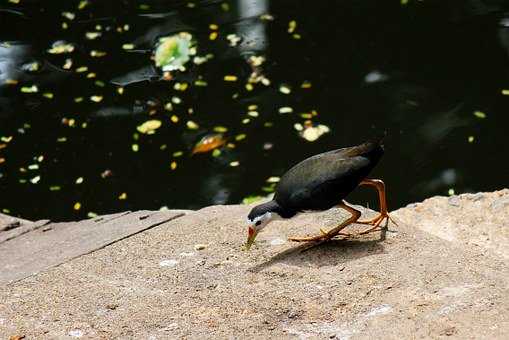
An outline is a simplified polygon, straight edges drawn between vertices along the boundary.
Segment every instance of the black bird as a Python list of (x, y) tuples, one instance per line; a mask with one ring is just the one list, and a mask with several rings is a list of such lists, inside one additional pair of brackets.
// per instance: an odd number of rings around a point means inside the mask
[[(372, 226), (359, 234), (365, 234), (376, 230), (384, 220), (392, 220), (389, 216), (387, 208), (384, 183), (380, 180), (366, 178), (379, 161), (384, 152), (381, 139), (378, 140), (369, 141), (359, 145), (335, 150), (319, 154), (306, 159), (294, 166), (282, 176), (276, 188), (273, 200), (254, 207), (248, 215), (248, 237), (246, 248), (250, 248), (257, 235), (269, 222), (279, 218), (288, 219), (303, 211), (322, 211), (337, 206), (349, 211), (353, 215), (336, 227), (327, 232), (321, 230), (321, 235), (310, 237), (290, 238), (289, 240), (298, 242), (315, 241), (327, 241), (338, 235), (351, 235), (339, 232), (347, 226), (353, 223), (358, 223)], [(380, 211), (378, 216), (368, 221), (358, 221), (361, 212), (348, 205), (342, 200), (359, 185), (366, 185), (375, 187), (378, 192), (380, 204)]]

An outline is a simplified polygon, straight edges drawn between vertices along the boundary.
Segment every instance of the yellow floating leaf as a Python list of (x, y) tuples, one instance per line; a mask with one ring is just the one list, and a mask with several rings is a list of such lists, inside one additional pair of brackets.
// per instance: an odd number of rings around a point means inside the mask
[(316, 140), (324, 134), (330, 132), (330, 128), (324, 125), (320, 124), (319, 125), (313, 126), (306, 126), (302, 132), (301, 130), (300, 136), (306, 140), (310, 142), (316, 141)]
[(238, 161), (233, 161), (228, 164), (232, 167), (236, 167), (240, 165), (240, 162)]
[(237, 79), (237, 76), (233, 75), (225, 75), (224, 77), (224, 81), (233, 82), (237, 81), (238, 77)]
[(170, 165), (171, 170), (175, 170), (177, 167), (177, 163), (176, 161), (172, 161)]
[(72, 44), (61, 41), (56, 41), (48, 51), (48, 53), (53, 54), (61, 54), (70, 53), (74, 51), (74, 45)]
[(186, 125), (188, 129), (195, 130), (199, 128), (199, 125), (193, 121), (191, 121), (191, 120), (187, 122)]
[(77, 211), (81, 209), (82, 206), (80, 202), (76, 202), (73, 207), (73, 209)]
[(87, 32), (86, 31), (85, 36), (88, 40), (93, 40), (101, 36), (103, 34), (100, 32)]
[(312, 83), (308, 81), (304, 81), (301, 85), (301, 88), (306, 89), (310, 88), (312, 87)]
[(214, 133), (215, 132), (222, 133), (229, 131), (228, 130), (226, 127), (222, 126), (217, 126), (213, 128)]
[(279, 91), (284, 94), (290, 94), (291, 92), (291, 88), (288, 86), (283, 84), (279, 87)]
[(107, 55), (107, 53), (103, 51), (93, 50), (90, 53), (90, 55), (93, 57), (102, 57), (106, 55)]
[(78, 5), (78, 9), (81, 10), (85, 8), (89, 3), (88, 0), (84, 0), (80, 1)]
[(289, 23), (288, 28), (288, 33), (293, 33), (295, 30), (297, 26), (297, 22), (295, 20), (291, 20)]
[(38, 92), (38, 87), (35, 85), (29, 86), (31, 87), (25, 86), (21, 87), (21, 92), (24, 93), (34, 93)]
[(478, 118), (482, 119), (486, 118), (486, 114), (484, 112), (480, 111), (476, 111), (472, 114)]
[(118, 197), (119, 200), (126, 200), (127, 198), (127, 193), (123, 192), (124, 193), (121, 193)]
[(152, 134), (156, 132), (154, 131), (161, 127), (162, 123), (160, 120), (149, 120), (138, 126), (137, 129), (140, 133), (147, 134)]

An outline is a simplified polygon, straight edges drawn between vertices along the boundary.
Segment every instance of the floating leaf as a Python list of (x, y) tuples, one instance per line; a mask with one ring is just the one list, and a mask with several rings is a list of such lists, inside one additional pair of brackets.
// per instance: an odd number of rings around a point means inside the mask
[(93, 40), (101, 36), (103, 34), (100, 32), (86, 32), (85, 37), (89, 40)]
[(38, 92), (38, 87), (35, 85), (29, 86), (31, 87), (25, 86), (21, 87), (21, 92), (24, 93), (34, 93)]
[(228, 34), (226, 37), (226, 38), (229, 42), (229, 45), (233, 47), (238, 45), (237, 44), (242, 40), (242, 38), (235, 34)]
[(245, 135), (247, 134), (240, 134), (236, 136), (235, 135), (235, 140), (238, 141), (244, 140), (247, 136)]
[(213, 128), (213, 131), (219, 133), (223, 133), (228, 131), (228, 129), (226, 127), (222, 126), (217, 126)]
[(224, 81), (230, 82), (234, 82), (238, 80), (237, 76), (233, 75), (225, 75), (224, 77)]
[(161, 71), (171, 71), (183, 69), (185, 64), (190, 60), (190, 55), (194, 54), (192, 35), (186, 32), (182, 32), (175, 35), (160, 38), (154, 55), (155, 65), (163, 70)]
[(214, 40), (216, 40), (218, 36), (218, 32), (216, 31), (214, 31), (210, 33), (209, 38), (209, 39), (213, 41)]
[(325, 125), (319, 124), (320, 125), (312, 126), (307, 126), (300, 132), (300, 136), (306, 140), (310, 142), (316, 141), (316, 140), (324, 134), (330, 132), (330, 128)]
[(137, 129), (140, 133), (147, 134), (152, 134), (156, 132), (154, 131), (161, 127), (162, 123), (160, 120), (149, 120), (138, 126)]
[(211, 134), (207, 135), (200, 139), (200, 140), (195, 146), (193, 149), (192, 154), (203, 153), (205, 153), (218, 148), (225, 144), (226, 140), (225, 140), (223, 135), (219, 133), (220, 134)]
[(482, 119), (486, 118), (486, 114), (484, 112), (480, 111), (476, 111), (472, 114), (478, 118)]
[(199, 125), (193, 121), (192, 122), (191, 120), (186, 123), (187, 128), (191, 130), (197, 130), (199, 127)]
[(279, 91), (284, 94), (290, 94), (291, 92), (291, 88), (287, 85), (284, 84), (279, 87)]
[(74, 45), (70, 43), (64, 42), (66, 41), (56, 41), (48, 51), (48, 53), (55, 54), (61, 54), (70, 53), (74, 51)]
[(295, 20), (291, 20), (289, 23), (288, 28), (288, 33), (293, 33), (295, 30), (297, 26), (297, 22)]

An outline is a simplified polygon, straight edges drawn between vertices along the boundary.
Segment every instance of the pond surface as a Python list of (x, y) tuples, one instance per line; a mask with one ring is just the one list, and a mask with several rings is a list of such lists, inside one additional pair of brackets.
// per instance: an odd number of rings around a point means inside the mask
[[(509, 13), (509, 6), (500, 1), (345, 1), (246, 0), (230, 1), (67, 1), (1, 0), (0, 13), (0, 211), (30, 219), (70, 220), (125, 210), (171, 208), (198, 208), (213, 204), (241, 203), (243, 199), (270, 194), (278, 178), (293, 164), (313, 154), (358, 143), (387, 131), (386, 154), (371, 176), (385, 180), (391, 209), (435, 195), (500, 189), (508, 184), (509, 68)], [(190, 34), (195, 50), (183, 68), (166, 72), (155, 66), (153, 54), (161, 39), (182, 32)], [(375, 193), (363, 188), (348, 198), (354, 203), (376, 205)], [(197, 145), (205, 137), (213, 143)]]

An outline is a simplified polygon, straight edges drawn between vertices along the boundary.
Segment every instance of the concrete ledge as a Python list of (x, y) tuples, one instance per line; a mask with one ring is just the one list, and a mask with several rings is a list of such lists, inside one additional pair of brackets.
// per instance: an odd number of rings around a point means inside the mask
[[(315, 215), (301, 215), (289, 221), (280, 221), (268, 226), (251, 252), (240, 250), (246, 235), (244, 221), (250, 206), (214, 206), (187, 214), (17, 282), (0, 287), (0, 338), (22, 335), (32, 338), (214, 338), (335, 338), (348, 339), (455, 338), (506, 339), (509, 332), (509, 270), (506, 259), (487, 243), (472, 244), (467, 233), (460, 233), (463, 238), (443, 238), (420, 229), (429, 216), (433, 217), (434, 230), (460, 230), (463, 226), (477, 223), (479, 228), (489, 228), (489, 224), (478, 223), (475, 219), (495, 211), (507, 195), (506, 191), (484, 194), (482, 206), (464, 195), (458, 197), (465, 205), (442, 207), (450, 199), (445, 198), (401, 209), (394, 214), (400, 226), (391, 226), (384, 239), (375, 234), (352, 240), (331, 242), (304, 252), (295, 244), (286, 242), (286, 236), (318, 232), (319, 228), (331, 227), (344, 217), (343, 212), (335, 209)], [(438, 219), (424, 212), (414, 215), (413, 210), (425, 205), (436, 206)]]

